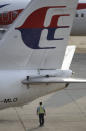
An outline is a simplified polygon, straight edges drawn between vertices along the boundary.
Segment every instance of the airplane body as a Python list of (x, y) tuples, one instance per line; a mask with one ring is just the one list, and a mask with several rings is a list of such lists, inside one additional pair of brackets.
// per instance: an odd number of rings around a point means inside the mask
[[(3, 28), (3, 27), (5, 28), (9, 27), (9, 25), (13, 23), (13, 22), (23, 10), (23, 8), (24, 10), (30, 0), (24, 0), (26, 1), (21, 0), (17, 1), (17, 0), (12, 1), (12, 0), (5, 1), (7, 0), (4, 0), (0, 1), (0, 27)], [(86, 35), (86, 30), (85, 26), (86, 22), (86, 0), (79, 0), (78, 6), (77, 7), (77, 11), (74, 19), (73, 26), (71, 31), (71, 35), (73, 36), (76, 35), (74, 36), (79, 36)]]
[(78, 4), (77, 10), (75, 16), (72, 27), (71, 34), (71, 35), (76, 36), (85, 36), (86, 34), (86, 0), (80, 0)]
[[(20, 14), (17, 18), (17, 20), (15, 16), (15, 20), (12, 25), (11, 23), (8, 24), (11, 24), (8, 30), (0, 41), (0, 109), (3, 109), (9, 107), (15, 107), (22, 106), (36, 99), (37, 98), (45, 95), (62, 89), (67, 88), (70, 83), (86, 83), (86, 79), (81, 79), (71, 78), (73, 72), (69, 69), (75, 50), (75, 46), (67, 46), (68, 44), (68, 40), (72, 26), (73, 20), (75, 13), (77, 5), (78, 0), (31, 0), (33, 1), (29, 1), (27, 6)], [(1, 8), (1, 13), (5, 12), (6, 14), (4, 16), (9, 16), (8, 11), (11, 14), (10, 10), (14, 12), (14, 10), (16, 11), (20, 10), (24, 7), (22, 7), (11, 5), (13, 10), (9, 8), (11, 0), (9, 0), (6, 4), (2, 2), (0, 6)], [(9, 22), (10, 17), (6, 17), (6, 21), (3, 22)], [(19, 1), (14, 1), (12, 2), (16, 4)], [(9, 23), (5, 23), (5, 25), (7, 24)], [(16, 13), (13, 14), (17, 14), (17, 12)], [(23, 3), (24, 4), (25, 0)]]
[[(3, 109), (9, 107), (15, 107), (13, 106), (19, 107), (24, 105), (27, 104), (27, 103), (32, 101), (39, 97), (43, 96), (56, 91), (63, 89), (67, 87), (67, 84), (63, 83), (56, 83), (54, 82), (50, 84), (48, 83), (39, 83), (35, 84), (33, 83), (29, 85), (27, 84), (23, 84), (22, 82), (26, 77), (26, 76), (34, 74), (32, 75), (38, 75), (38, 71), (34, 70), (21, 70), (23, 71), (17, 70), (10, 70), (6, 71), (0, 71), (0, 109)], [(49, 75), (50, 72), (51, 71), (47, 71)], [(54, 72), (56, 72), (55, 69)]]

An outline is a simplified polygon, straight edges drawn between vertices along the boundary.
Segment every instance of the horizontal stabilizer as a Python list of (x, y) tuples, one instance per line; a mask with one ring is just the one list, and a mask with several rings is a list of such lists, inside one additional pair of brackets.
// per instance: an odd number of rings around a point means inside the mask
[(77, 46), (72, 46), (74, 45), (70, 46), (67, 46), (65, 54), (64, 59), (62, 66), (62, 68), (60, 69), (64, 70), (68, 70), (72, 61), (76, 47)]
[(36, 84), (39, 83), (37, 84), (42, 83), (63, 83), (67, 84), (72, 83), (86, 83), (86, 79), (74, 78), (65, 78), (51, 77), (43, 77), (39, 78), (31, 78), (27, 80), (27, 79), (22, 81), (23, 84)]

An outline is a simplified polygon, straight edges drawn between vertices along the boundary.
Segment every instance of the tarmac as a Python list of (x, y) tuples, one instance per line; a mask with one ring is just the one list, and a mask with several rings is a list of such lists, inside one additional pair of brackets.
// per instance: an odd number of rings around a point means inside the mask
[[(70, 84), (69, 87), (63, 90), (61, 90), (57, 92), (40, 98), (28, 104), (21, 108), (10, 108), (5, 110), (1, 110), (0, 113), (0, 131), (86, 131), (86, 84)], [(85, 53), (81, 54), (80, 53), (76, 53), (74, 56), (72, 63), (71, 68), (75, 73), (74, 72), (74, 77), (81, 77), (86, 78), (86, 55)], [(45, 124), (43, 127), (39, 127), (39, 124), (38, 117), (36, 114), (36, 109), (38, 105), (39, 101), (43, 101), (44, 105), (46, 109)]]
[(71, 36), (69, 40), (69, 44), (72, 45), (76, 45), (77, 46), (76, 51), (78, 53), (86, 53), (86, 36)]

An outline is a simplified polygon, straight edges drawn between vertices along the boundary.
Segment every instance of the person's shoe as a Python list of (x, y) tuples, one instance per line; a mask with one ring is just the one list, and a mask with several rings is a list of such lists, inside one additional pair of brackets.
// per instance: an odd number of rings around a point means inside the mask
[(43, 124), (40, 126), (43, 127), (45, 125)]

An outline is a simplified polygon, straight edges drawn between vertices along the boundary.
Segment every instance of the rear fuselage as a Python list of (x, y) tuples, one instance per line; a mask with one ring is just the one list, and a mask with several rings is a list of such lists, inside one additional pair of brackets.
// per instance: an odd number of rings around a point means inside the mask
[[(41, 84), (28, 84), (30, 85), (24, 84), (21, 82), (25, 79), (26, 79), (27, 74), (28, 75), (32, 75), (30, 74), (34, 75), (34, 72), (36, 76), (38, 74), (37, 71), (31, 70), (33, 71), (29, 70), (25, 70), (19, 71), (21, 70), (17, 70), (11, 71), (13, 70), (9, 70), (7, 71), (0, 71), (0, 109), (6, 108), (8, 107), (12, 107), (16, 106), (16, 107), (25, 105), (26, 104), (29, 102), (30, 102), (37, 98), (53, 92), (66, 88), (66, 84), (64, 83), (55, 83), (45, 84), (47, 83)], [(69, 76), (70, 73), (71, 75), (71, 72), (67, 73), (66, 72), (66, 70), (64, 75)], [(60, 75), (62, 74), (57, 74)]]

